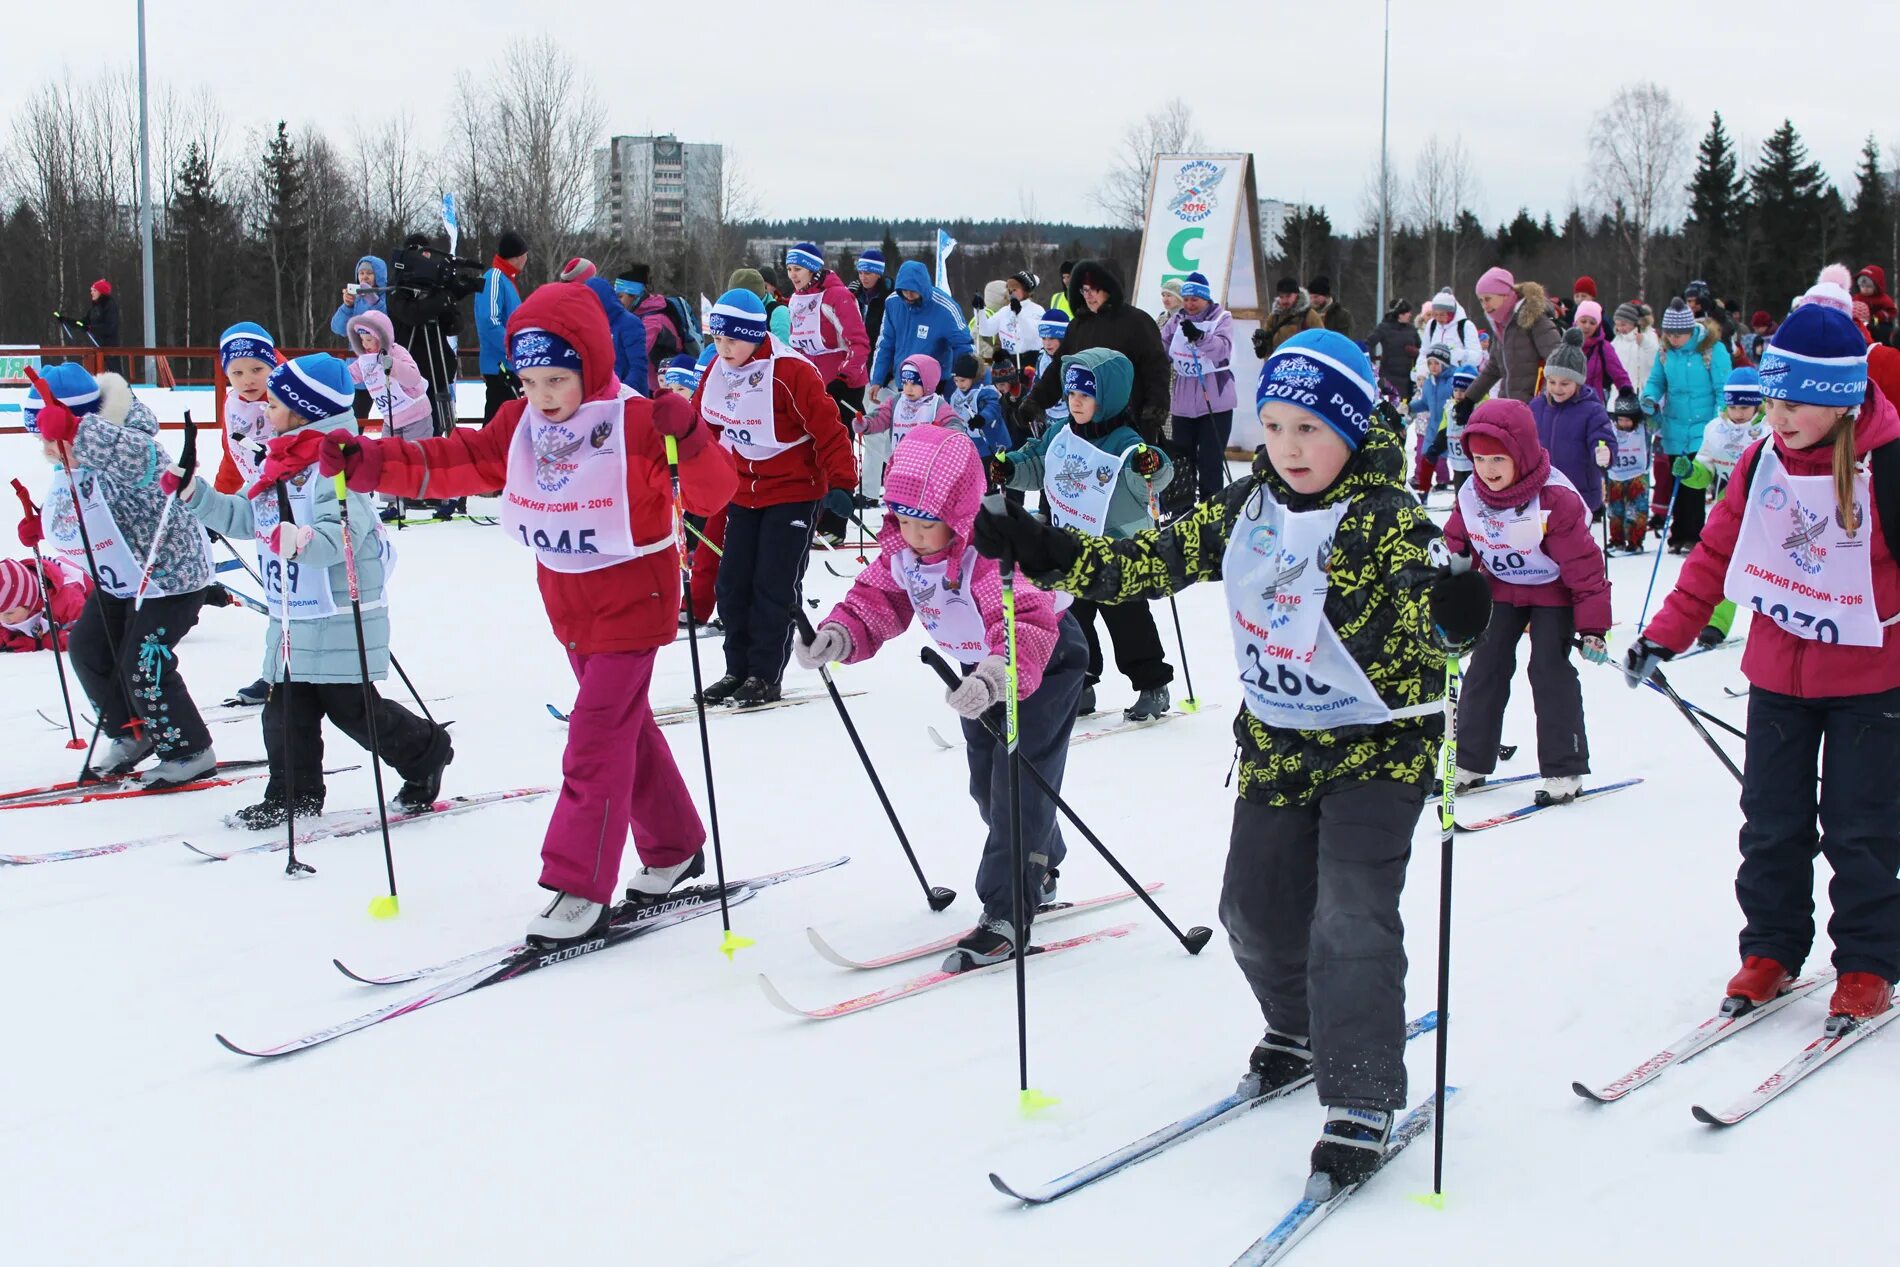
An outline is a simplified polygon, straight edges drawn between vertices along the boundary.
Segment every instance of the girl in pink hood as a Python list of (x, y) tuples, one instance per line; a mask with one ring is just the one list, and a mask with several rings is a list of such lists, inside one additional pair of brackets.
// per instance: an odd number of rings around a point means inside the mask
[(900, 391), (887, 394), (872, 415), (857, 414), (854, 423), (863, 435), (890, 430), (893, 446), (918, 426), (947, 427), (968, 435), (968, 428), (956, 411), (938, 391), (942, 370), (937, 360), (930, 355), (918, 354), (904, 359), (899, 372)]
[[(369, 309), (347, 318), (346, 335), (354, 356), (349, 365), (350, 379), (368, 394), (383, 421), (383, 436), (404, 440), (420, 440), (433, 435), (433, 418), (427, 386), (409, 350), (396, 342), (390, 318), (381, 310)], [(381, 519), (390, 523), (402, 517), (402, 499), (383, 493)]]
[(1459, 744), (1458, 791), (1480, 786), (1495, 768), (1503, 715), (1509, 698), (1519, 639), (1528, 627), (1531, 644), (1530, 677), (1537, 720), (1539, 768), (1544, 782), (1536, 797), (1539, 805), (1575, 800), (1589, 764), (1581, 690), (1569, 650), (1579, 639), (1585, 657), (1600, 664), (1608, 659), (1604, 636), (1612, 622), (1609, 585), (1585, 500), (1540, 443), (1531, 408), (1517, 400), (1493, 400), (1477, 406), (1463, 437), (1474, 464), (1474, 477), (1462, 487), (1444, 533), (1455, 573), (1470, 569), (1474, 562), (1490, 577), (1493, 605), (1489, 625), (1473, 652), (1457, 717)]
[[(941, 426), (916, 427), (894, 450), (883, 487), (888, 514), (879, 532), (880, 560), (860, 574), (849, 593), (816, 628), (813, 641), (794, 645), (795, 656), (804, 668), (866, 660), (918, 617), (941, 653), (962, 665), (964, 680), (946, 699), (962, 719), (970, 776), (969, 789), (988, 830), (975, 884), (983, 905), (982, 919), (944, 963), (948, 972), (996, 962), (1014, 955), (1007, 753), (979, 720), (1002, 702), (1006, 689), (1005, 630), (999, 565), (976, 554), (970, 532), (986, 486), (982, 463), (967, 436)], [(1087, 665), (1087, 646), (1063, 599), (1025, 584), (1015, 587), (1019, 750), (1059, 790)], [(1057, 870), (1066, 853), (1053, 801), (1030, 779), (1020, 786), (1022, 832), (1027, 862), (1023, 882), (1032, 910), (1055, 900)]]

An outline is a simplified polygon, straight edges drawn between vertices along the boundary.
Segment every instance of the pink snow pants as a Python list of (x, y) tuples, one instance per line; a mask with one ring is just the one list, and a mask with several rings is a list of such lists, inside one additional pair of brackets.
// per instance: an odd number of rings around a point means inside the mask
[(541, 885), (607, 904), (615, 899), (622, 855), (630, 830), (643, 865), (670, 866), (685, 860), (702, 847), (706, 831), (651, 709), (648, 693), (657, 650), (568, 655), (579, 683), (563, 760), (563, 784), (543, 843)]

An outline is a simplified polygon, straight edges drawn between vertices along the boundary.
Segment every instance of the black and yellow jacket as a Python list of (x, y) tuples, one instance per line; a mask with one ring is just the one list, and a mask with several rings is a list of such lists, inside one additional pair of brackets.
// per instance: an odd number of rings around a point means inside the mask
[[(1197, 582), (1221, 580), (1224, 551), (1245, 504), (1265, 485), (1289, 510), (1304, 511), (1353, 500), (1335, 538), (1325, 616), (1384, 702), (1395, 708), (1442, 699), (1447, 650), (1433, 626), (1426, 594), (1437, 572), (1427, 553), (1439, 531), (1403, 484), (1401, 436), (1375, 424), (1356, 457), (1333, 487), (1315, 497), (1296, 494), (1275, 473), (1263, 452), (1251, 473), (1164, 529), (1144, 531), (1125, 541), (1087, 537), (1072, 531), (1082, 552), (1067, 574), (1030, 575), (1037, 584), (1105, 604), (1162, 596)], [(1268, 806), (1307, 805), (1340, 784), (1380, 779), (1424, 785), (1433, 783), (1443, 729), (1442, 715), (1309, 732), (1268, 728), (1243, 705), (1233, 728), (1241, 751), (1240, 794), (1246, 800)]]

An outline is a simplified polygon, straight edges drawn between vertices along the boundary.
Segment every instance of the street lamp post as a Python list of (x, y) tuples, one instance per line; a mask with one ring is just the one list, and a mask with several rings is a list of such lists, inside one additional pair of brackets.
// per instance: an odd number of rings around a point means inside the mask
[[(154, 266), (152, 194), (149, 124), (149, 99), (147, 75), (145, 5), (144, 0), (137, 0), (138, 44), (140, 176), (140, 222), (143, 302), (142, 306), (144, 346), (150, 349), (156, 346), (156, 314)], [(145, 366), (145, 380), (155, 385), (157, 380), (155, 358), (147, 356)]]
[(1386, 307), (1386, 272), (1389, 223), (1389, 198), (1388, 151), (1390, 18), (1391, 0), (1384, 0), (1384, 62), (1382, 76), (1382, 96), (1379, 223), (1376, 274), (1375, 320), (1383, 320)]

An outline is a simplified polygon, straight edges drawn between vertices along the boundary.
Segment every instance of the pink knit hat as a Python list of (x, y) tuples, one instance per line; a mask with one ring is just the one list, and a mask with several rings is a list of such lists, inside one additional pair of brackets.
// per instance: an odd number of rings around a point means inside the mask
[(1600, 304), (1593, 300), (1587, 300), (1577, 305), (1574, 317), (1575, 322), (1580, 322), (1586, 318), (1594, 319), (1600, 327), (1602, 320), (1602, 309)]
[(911, 369), (916, 371), (927, 394), (936, 392), (941, 381), (942, 367), (935, 357), (920, 353), (911, 355), (904, 360), (900, 368), (900, 382), (902, 369)]
[(1516, 297), (1514, 276), (1506, 269), (1494, 266), (1482, 274), (1475, 287), (1476, 293), (1480, 295), (1489, 294), (1510, 298)]
[(37, 607), (40, 593), (31, 565), (17, 560), (0, 560), (0, 611), (7, 611), (20, 607)]

